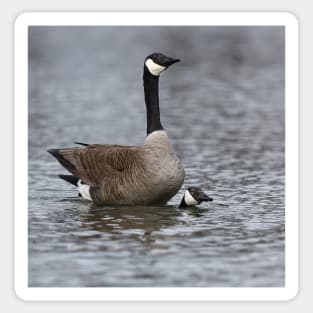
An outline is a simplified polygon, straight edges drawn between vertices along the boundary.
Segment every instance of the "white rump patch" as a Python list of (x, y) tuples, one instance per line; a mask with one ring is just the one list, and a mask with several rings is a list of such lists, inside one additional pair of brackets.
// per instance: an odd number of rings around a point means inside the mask
[(149, 59), (146, 60), (145, 64), (147, 67), (150, 73), (155, 76), (159, 76), (161, 72), (165, 70), (167, 68), (164, 66), (162, 66), (154, 62), (153, 60), (149, 58)]
[(89, 185), (83, 184), (82, 185), (81, 180), (79, 180), (78, 183), (78, 190), (80, 194), (81, 194), (83, 198), (88, 200), (92, 201), (89, 190), (90, 188), (90, 186)]
[(187, 206), (193, 206), (199, 203), (198, 202), (193, 196), (192, 196), (188, 190), (187, 189), (184, 195), (184, 199)]

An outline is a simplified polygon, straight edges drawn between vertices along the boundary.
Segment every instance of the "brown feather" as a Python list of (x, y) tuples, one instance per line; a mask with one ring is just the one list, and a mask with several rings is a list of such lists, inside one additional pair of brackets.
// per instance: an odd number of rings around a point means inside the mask
[(82, 148), (76, 147), (60, 149), (53, 149), (49, 151), (67, 170), (86, 184), (90, 186), (90, 195), (94, 203), (100, 205), (116, 205), (125, 204), (132, 205), (139, 204), (143, 205), (156, 204), (165, 204), (171, 197), (177, 193), (183, 182), (184, 178), (184, 170), (182, 164), (176, 156), (165, 132), (162, 131), (147, 137), (143, 146), (104, 145), (100, 144), (89, 145)]
[[(72, 174), (79, 178), (87, 184), (94, 187), (100, 188), (105, 185), (108, 194), (114, 194), (117, 198), (120, 194), (122, 189), (133, 183), (134, 179), (144, 172), (143, 151), (143, 147), (134, 147), (111, 145), (102, 145), (90, 145), (86, 148), (70, 148), (60, 149), (59, 154), (72, 165), (69, 167), (65, 166)], [(64, 166), (64, 161), (62, 165)]]

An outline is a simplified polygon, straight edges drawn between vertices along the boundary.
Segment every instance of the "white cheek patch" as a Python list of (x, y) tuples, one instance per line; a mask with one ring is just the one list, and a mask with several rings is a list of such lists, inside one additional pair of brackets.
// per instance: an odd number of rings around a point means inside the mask
[(78, 190), (80, 194), (81, 194), (83, 198), (88, 200), (92, 201), (89, 190), (90, 188), (90, 186), (85, 184), (82, 184), (80, 179), (77, 184), (78, 184)]
[(161, 72), (165, 70), (167, 68), (165, 67), (157, 64), (150, 58), (146, 60), (145, 64), (147, 67), (150, 73), (155, 76), (159, 76)]
[(198, 201), (194, 199), (194, 198), (190, 193), (188, 190), (185, 193), (184, 198), (186, 205), (191, 206), (198, 204)]

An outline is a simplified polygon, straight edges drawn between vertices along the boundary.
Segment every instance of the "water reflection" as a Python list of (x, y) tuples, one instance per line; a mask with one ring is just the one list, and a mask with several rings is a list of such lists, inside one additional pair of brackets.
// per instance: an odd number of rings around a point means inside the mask
[(106, 234), (111, 234), (111, 240), (117, 240), (123, 237), (138, 241), (146, 246), (150, 246), (156, 248), (156, 246), (161, 247), (161, 245), (157, 245), (156, 242), (159, 238), (163, 230), (178, 227), (176, 226), (190, 223), (192, 217), (196, 217), (198, 218), (204, 215), (208, 210), (203, 208), (195, 207), (180, 209), (175, 206), (148, 207), (144, 206), (139, 206), (130, 208), (125, 206), (118, 207), (92, 208), (80, 215), (81, 228), (95, 231), (94, 235), (100, 236), (99, 232), (102, 232)]
[(131, 208), (124, 206), (119, 207), (91, 208), (88, 213), (81, 216), (81, 227), (112, 234), (117, 235), (119, 234), (129, 236), (130, 238), (139, 240), (143, 242), (147, 241), (152, 242), (153, 240), (153, 232), (162, 230), (164, 228), (173, 227), (178, 222), (177, 218), (180, 214), (175, 206), (151, 207), (140, 206)]

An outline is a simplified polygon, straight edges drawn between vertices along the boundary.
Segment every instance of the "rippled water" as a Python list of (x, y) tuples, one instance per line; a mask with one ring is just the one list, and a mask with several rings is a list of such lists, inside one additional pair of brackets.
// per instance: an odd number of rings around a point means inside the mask
[[(29, 155), (29, 286), (67, 286), (204, 286), (208, 287), (257, 286), (284, 286), (285, 265), (284, 196), (284, 30), (280, 27), (183, 27), (179, 28), (101, 27), (31, 27), (30, 32)], [(97, 143), (140, 144), (144, 141), (146, 125), (142, 83), (142, 69), (144, 57), (155, 50), (183, 60), (164, 73), (160, 79), (160, 100), (162, 121), (186, 170), (185, 184), (180, 192), (164, 207), (113, 207), (95, 208), (76, 197), (77, 193), (70, 185), (58, 179), (57, 175), (66, 171), (45, 151), (50, 148), (72, 146), (74, 141)], [(193, 185), (202, 187), (215, 200), (192, 209), (180, 210), (176, 207), (186, 187)]]

